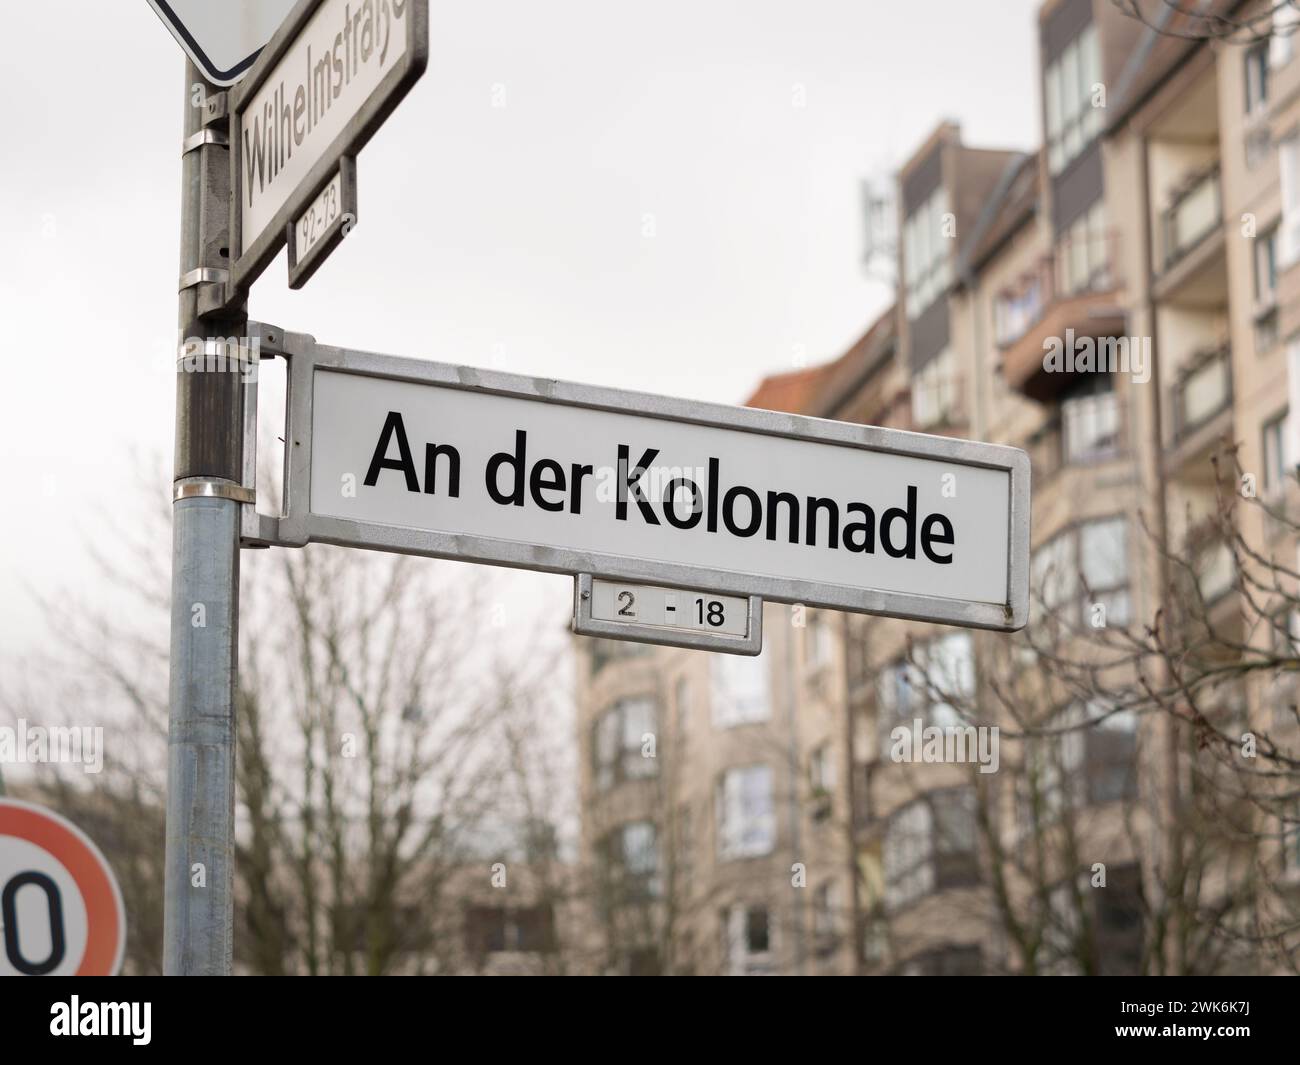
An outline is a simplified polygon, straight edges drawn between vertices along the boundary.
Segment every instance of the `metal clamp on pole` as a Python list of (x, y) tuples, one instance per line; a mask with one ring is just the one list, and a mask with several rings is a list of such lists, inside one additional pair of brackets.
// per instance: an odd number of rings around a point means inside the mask
[(250, 344), (247, 338), (238, 338), (239, 342), (233, 343), (227, 338), (192, 338), (182, 343), (178, 349), (177, 372), (237, 372), (248, 378), (255, 376), (261, 356), (260, 346), (255, 340)]
[(193, 498), (204, 498), (227, 499), (242, 503), (256, 503), (256, 493), (253, 489), (227, 481), (195, 478), (175, 483), (173, 487), (173, 502)]
[(229, 279), (229, 270), (221, 268), (202, 267), (190, 271), (182, 275), (179, 280), (178, 291), (182, 291), (203, 284), (212, 283), (225, 285)]
[(229, 143), (228, 131), (218, 128), (204, 128), (185, 138), (182, 143), (182, 156), (205, 145), (215, 145), (228, 147)]

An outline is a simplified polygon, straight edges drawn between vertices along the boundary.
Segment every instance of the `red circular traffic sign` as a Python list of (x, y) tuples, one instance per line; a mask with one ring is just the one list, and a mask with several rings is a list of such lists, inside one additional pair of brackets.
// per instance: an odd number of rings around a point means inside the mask
[(121, 894), (112, 872), (100, 850), (76, 826), (55, 813), (19, 800), (0, 799), (0, 975), (115, 975), (120, 968), (125, 948), (126, 921)]

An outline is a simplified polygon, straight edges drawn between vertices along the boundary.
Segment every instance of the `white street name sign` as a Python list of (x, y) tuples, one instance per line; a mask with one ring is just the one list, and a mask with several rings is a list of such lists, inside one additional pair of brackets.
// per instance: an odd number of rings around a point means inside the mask
[(717, 406), (334, 348), (292, 334), (283, 340), (290, 365), (288, 510), (277, 520), (259, 518), (251, 539), (292, 544), (318, 541), (623, 580), (1002, 630), (1022, 628), (1028, 612), (1029, 460), (1015, 448), (741, 408)]
[(355, 156), (426, 68), (428, 45), (427, 0), (301, 0), (232, 96), (230, 129), (233, 201), (231, 286), (244, 291), (284, 245), (287, 231), (338, 173), (342, 156)]

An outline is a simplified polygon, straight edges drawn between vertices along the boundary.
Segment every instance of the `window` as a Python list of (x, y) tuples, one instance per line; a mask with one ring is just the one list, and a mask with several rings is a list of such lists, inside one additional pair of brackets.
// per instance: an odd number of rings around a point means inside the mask
[(471, 906), (466, 911), (465, 931), (467, 950), (474, 955), (507, 952), (541, 953), (552, 951), (555, 947), (553, 910), (548, 906), (521, 907), (487, 906)]
[(1272, 34), (1269, 43), (1269, 66), (1274, 69), (1285, 65), (1292, 58), (1294, 50), (1293, 37), (1300, 23), (1300, 8), (1291, 3), (1275, 5), (1272, 22)]
[(1194, 567), (1197, 571), (1197, 581), (1203, 601), (1208, 606), (1232, 590), (1236, 582), (1236, 562), (1231, 547), (1220, 538), (1199, 551), (1194, 561)]
[(941, 186), (904, 221), (904, 264), (906, 283), (906, 296), (909, 319), (914, 320), (938, 297), (946, 292), (950, 277), (950, 238), (956, 234), (945, 227), (945, 217), (949, 212), (946, 190)]
[(769, 720), (771, 713), (767, 655), (747, 657), (724, 654), (711, 655), (712, 720), (715, 727), (722, 728)]
[(1254, 250), (1255, 301), (1258, 309), (1272, 306), (1276, 300), (1277, 234), (1277, 228), (1273, 227), (1255, 239)]
[(955, 354), (952, 349), (946, 349), (923, 367), (912, 381), (912, 410), (915, 427), (922, 430), (953, 422), (958, 414), (961, 392), (955, 368)]
[(877, 684), (877, 717), (879, 725), (882, 757), (889, 758), (892, 745), (890, 732), (899, 724), (910, 726), (915, 718), (921, 718), (926, 726), (948, 727), (961, 723), (960, 713), (946, 698), (965, 700), (973, 696), (975, 688), (974, 656), (969, 634), (961, 632), (948, 634), (915, 647), (911, 659), (900, 659), (881, 669)]
[(1043, 309), (1042, 280), (1036, 272), (1028, 277), (1018, 287), (1006, 290), (998, 295), (995, 305), (995, 341), (999, 347), (1006, 347), (1024, 335), (1033, 324), (1041, 317)]
[(1045, 70), (1045, 94), (1048, 158), (1051, 175), (1058, 174), (1090, 144), (1101, 129), (1101, 110), (1093, 105), (1095, 87), (1102, 82), (1097, 30), (1095, 25), (1089, 25)]
[(832, 749), (830, 743), (823, 743), (814, 750), (810, 757), (810, 784), (815, 794), (828, 794), (833, 792), (836, 780), (835, 765), (832, 755)]
[(661, 890), (659, 871), (659, 855), (656, 826), (649, 820), (626, 823), (604, 837), (600, 847), (608, 885), (618, 901), (634, 901), (658, 897)]
[(813, 615), (804, 631), (805, 663), (808, 672), (813, 673), (827, 667), (832, 663), (834, 652), (834, 636), (830, 616), (819, 612)]
[(650, 696), (620, 700), (594, 723), (592, 747), (593, 773), (596, 789), (602, 791), (628, 780), (652, 777), (657, 774), (657, 760), (643, 755), (644, 737), (656, 731), (656, 704)]
[(900, 967), (900, 976), (977, 976), (982, 974), (980, 947), (973, 946), (949, 946), (929, 951), (910, 959)]
[(677, 843), (675, 855), (679, 889), (683, 895), (689, 896), (693, 883), (695, 839), (693, 813), (689, 803), (682, 803), (678, 809), (677, 826)]
[(1112, 375), (1108, 373), (1094, 373), (1083, 378), (1062, 401), (1061, 407), (1064, 462), (1068, 464), (1093, 462), (1112, 458), (1119, 453), (1120, 437), (1119, 406)]
[(618, 660), (642, 656), (649, 653), (650, 645), (628, 641), (595, 639), (591, 649), (591, 674), (596, 675), (607, 663)]
[(903, 906), (934, 891), (974, 884), (977, 878), (975, 796), (972, 788), (959, 788), (934, 793), (903, 806), (890, 820), (886, 832), (884, 849), (885, 899), (890, 909)]
[(1143, 937), (1140, 874), (1135, 866), (1123, 866), (1109, 870), (1105, 889), (1092, 887), (1089, 872), (1055, 885), (1048, 893), (1048, 918), (1044, 933), (1044, 973), (1051, 975), (1136, 975), (1140, 968)]
[(886, 875), (886, 901), (889, 906), (895, 907), (930, 893), (934, 888), (934, 871), (932, 863), (932, 816), (928, 803), (922, 800), (908, 804), (890, 820), (884, 848), (884, 859)]
[(1282, 203), (1282, 217), (1279, 229), (1279, 241), (1277, 251), (1282, 267), (1289, 266), (1300, 257), (1300, 130), (1293, 130), (1279, 142), (1279, 180)]
[(689, 733), (689, 721), (691, 705), (690, 696), (690, 686), (687, 677), (681, 677), (676, 681), (674, 696), (674, 701), (676, 716), (676, 738), (679, 743)]
[(735, 905), (722, 910), (721, 918), (725, 967), (727, 975), (757, 975), (772, 971), (772, 930), (768, 908), (760, 905)]
[(1131, 798), (1136, 795), (1136, 716), (1130, 711), (1116, 712), (1098, 701), (1074, 702), (1053, 716), (1047, 724), (1048, 734), (1033, 741), (1030, 748), (1030, 772), (1024, 785), (1037, 791), (1021, 792), (1021, 823), (1023, 832), (1032, 833), (1036, 826), (1056, 822), (1065, 810)]
[(1087, 625), (1092, 619), (1094, 606), (1103, 605), (1105, 624), (1126, 624), (1129, 618), (1128, 577), (1126, 522), (1121, 516), (1082, 523), (1064, 531), (1034, 550), (1031, 560), (1033, 590), (1049, 611), (1058, 612), (1068, 624)]
[(1104, 199), (1099, 198), (1092, 206), (1077, 218), (1061, 236), (1057, 249), (1057, 276), (1061, 295), (1068, 296), (1088, 291), (1103, 291), (1111, 286), (1108, 224)]
[(814, 821), (823, 821), (830, 817), (832, 810), (832, 797), (836, 780), (835, 765), (831, 745), (824, 742), (812, 751), (809, 760), (809, 784), (811, 792), (811, 813)]
[(1245, 54), (1245, 108), (1247, 115), (1253, 116), (1259, 114), (1267, 103), (1269, 90), (1269, 47), (1267, 41), (1251, 47)]
[(1283, 819), (1281, 831), (1283, 871), (1290, 876), (1300, 875), (1300, 802), (1293, 803), (1287, 817)]
[(838, 898), (837, 886), (834, 881), (827, 881), (815, 888), (813, 900), (813, 931), (816, 951), (822, 954), (829, 953), (837, 946), (839, 933)]
[(1278, 317), (1276, 307), (1276, 299), (1278, 227), (1276, 226), (1255, 238), (1254, 247), (1255, 308), (1255, 346), (1257, 354), (1270, 350), (1276, 343), (1278, 338)]
[(773, 791), (773, 774), (770, 767), (759, 765), (728, 770), (722, 775), (717, 788), (718, 853), (723, 860), (767, 855), (775, 847), (776, 827)]
[(1285, 412), (1266, 423), (1262, 431), (1262, 450), (1264, 463), (1263, 478), (1263, 489), (1266, 497), (1274, 497), (1281, 493), (1285, 485), (1292, 477), (1292, 461), (1289, 451), (1289, 414)]

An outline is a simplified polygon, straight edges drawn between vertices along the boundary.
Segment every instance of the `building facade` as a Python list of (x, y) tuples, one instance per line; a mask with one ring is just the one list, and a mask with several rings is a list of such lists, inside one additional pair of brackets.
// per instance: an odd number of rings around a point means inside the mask
[[(831, 364), (767, 379), (750, 404), (832, 418), (1011, 444), (1029, 452), (1033, 473), (1031, 623), (1020, 637), (768, 604), (765, 655), (751, 664), (693, 652), (578, 642), (584, 852), (595, 867), (637, 866), (641, 946), (608, 951), (611, 972), (1108, 973), (1275, 971), (1297, 965), (1296, 944), (1282, 935), (1261, 948), (1260, 915), (1294, 914), (1300, 865), (1300, 812), (1224, 784), (1253, 769), (1226, 740), (1267, 734), (1283, 745), (1296, 739), (1295, 686), (1232, 668), (1296, 632), (1293, 590), (1242, 577), (1243, 556), (1270, 573), (1295, 571), (1295, 423), (1287, 414), (1300, 381), (1300, 70), (1287, 10), (1249, 37), (1206, 32), (1206, 22), (1167, 4), (1144, 23), (1105, 0), (1049, 0), (1038, 12), (1041, 148), (1032, 152), (968, 147), (955, 124), (941, 123), (898, 173), (898, 298), (855, 345)], [(927, 758), (900, 742), (915, 726), (967, 734), (987, 758)], [(1212, 661), (1225, 680), (1183, 697), (1176, 689), (1187, 659)], [(1211, 4), (1239, 21), (1267, 5)], [(1159, 711), (1116, 694), (1159, 691)], [(611, 929), (626, 919), (611, 895), (604, 910)], [(1193, 650), (1177, 659), (1149, 651), (1174, 644)], [(657, 759), (642, 757), (643, 737), (658, 739)]]

